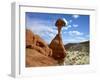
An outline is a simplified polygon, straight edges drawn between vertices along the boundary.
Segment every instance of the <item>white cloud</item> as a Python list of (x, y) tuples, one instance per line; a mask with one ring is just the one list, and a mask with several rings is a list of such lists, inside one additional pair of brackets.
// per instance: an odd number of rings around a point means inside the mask
[(69, 25), (67, 26), (62, 28), (62, 31), (67, 30), (73, 26)]
[(73, 28), (74, 26), (75, 28), (78, 27), (78, 24), (73, 24)]
[(77, 41), (73, 38), (69, 39), (63, 40), (64, 45), (68, 43), (75, 43)]
[(66, 27), (70, 28), (73, 26), (69, 25)]
[(78, 37), (80, 36), (76, 37), (76, 40), (79, 42), (83, 42), (88, 40), (90, 40), (84, 37)]
[(28, 29), (32, 30), (33, 33), (37, 34), (41, 37), (48, 43), (50, 43), (50, 42), (54, 37), (57, 33), (57, 30), (52, 28), (56, 27), (51, 25), (47, 24), (49, 25), (43, 23), (43, 21), (41, 21), (37, 20), (39, 21), (34, 21), (30, 23), (32, 25), (27, 26), (27, 30)]
[(84, 36), (87, 38), (88, 38), (91, 36), (89, 35)]
[(79, 36), (77, 37), (78, 36), (71, 38), (72, 37), (65, 39), (63, 39), (64, 45), (68, 43), (76, 43), (83, 42), (89, 40), (86, 38), (81, 36), (80, 38)]
[(76, 39), (81, 40), (85, 40), (85, 38), (83, 37), (78, 37), (80, 36), (76, 37)]
[(70, 24), (72, 21), (73, 20), (69, 20)]
[(74, 36), (78, 36), (83, 35), (83, 33), (78, 31), (69, 31), (69, 35)]
[(79, 18), (79, 15), (75, 14), (71, 16), (76, 19)]

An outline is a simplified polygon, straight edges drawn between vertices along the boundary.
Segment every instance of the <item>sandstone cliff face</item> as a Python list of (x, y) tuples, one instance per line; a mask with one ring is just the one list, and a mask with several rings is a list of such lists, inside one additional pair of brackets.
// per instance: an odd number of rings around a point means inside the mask
[(64, 59), (66, 55), (66, 51), (63, 44), (62, 39), (60, 34), (57, 34), (53, 40), (51, 42), (49, 46), (52, 50), (53, 54), (52, 52), (52, 57), (57, 60), (60, 61), (58, 60), (63, 60)]
[(26, 67), (42, 66), (46, 66), (57, 65), (57, 61), (55, 60), (51, 57), (52, 55), (52, 51), (45, 42), (40, 36), (36, 35), (29, 30), (26, 30)]
[(29, 48), (34, 49), (41, 53), (42, 54), (47, 56), (51, 56), (52, 55), (52, 51), (45, 42), (40, 36), (36, 35), (29, 30), (26, 30), (26, 48)]

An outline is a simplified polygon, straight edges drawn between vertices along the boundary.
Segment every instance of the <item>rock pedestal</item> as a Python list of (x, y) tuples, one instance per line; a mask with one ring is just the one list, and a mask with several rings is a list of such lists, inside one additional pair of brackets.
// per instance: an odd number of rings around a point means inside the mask
[(49, 46), (52, 50), (52, 57), (57, 60), (60, 61), (64, 59), (66, 55), (66, 51), (63, 44), (61, 36), (61, 34), (57, 34), (53, 40), (51, 42)]

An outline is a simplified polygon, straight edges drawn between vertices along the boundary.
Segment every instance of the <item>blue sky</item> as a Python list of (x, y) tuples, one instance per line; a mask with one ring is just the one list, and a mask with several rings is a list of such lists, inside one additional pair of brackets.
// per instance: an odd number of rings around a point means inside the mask
[(60, 18), (64, 20), (65, 21), (67, 25), (66, 26), (62, 28), (62, 39), (64, 44), (71, 43), (76, 43), (85, 41), (89, 40), (89, 33), (90, 35), (89, 31), (90, 33), (89, 28), (89, 15), (85, 15), (73, 14), (63, 14), (47, 13), (40, 13), (26, 12), (26, 28), (29, 29), (36, 34), (40, 35), (41, 39), (42, 38), (49, 44), (54, 37), (56, 36), (57, 32), (57, 27), (55, 25), (56, 20)]

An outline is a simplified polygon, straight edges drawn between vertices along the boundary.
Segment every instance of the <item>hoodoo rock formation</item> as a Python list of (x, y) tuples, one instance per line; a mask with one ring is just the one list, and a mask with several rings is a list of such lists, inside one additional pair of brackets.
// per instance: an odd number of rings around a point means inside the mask
[(62, 63), (66, 55), (66, 51), (64, 47), (61, 35), (61, 31), (62, 27), (66, 25), (66, 24), (62, 19), (58, 19), (55, 24), (55, 27), (56, 25), (58, 29), (58, 33), (55, 37), (51, 42), (49, 46), (52, 50), (53, 54), (52, 52), (52, 56), (56, 61), (57, 59), (59, 63), (60, 62), (62, 61)]

